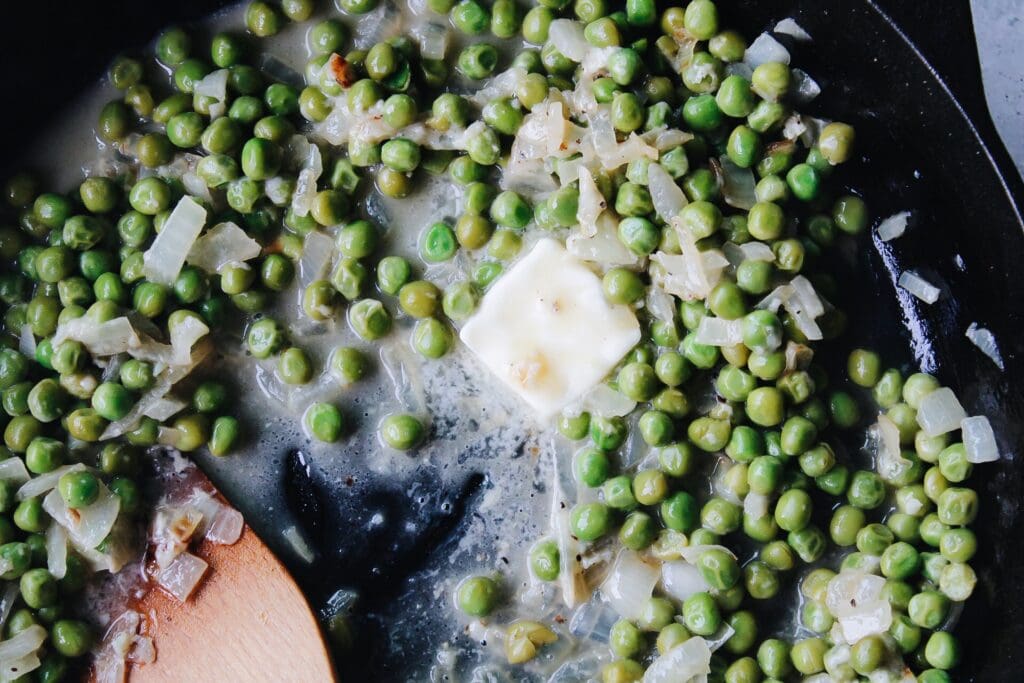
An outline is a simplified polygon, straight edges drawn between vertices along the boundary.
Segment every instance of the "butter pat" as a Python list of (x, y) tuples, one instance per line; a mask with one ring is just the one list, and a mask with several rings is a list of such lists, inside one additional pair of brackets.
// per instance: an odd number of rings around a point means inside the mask
[(606, 301), (600, 278), (554, 239), (542, 239), (531, 251), (498, 280), (483, 298), (477, 312), (463, 327), (460, 338), (484, 365), (533, 408), (540, 419), (549, 418), (582, 396), (605, 377), (642, 336), (638, 322), (631, 308)]

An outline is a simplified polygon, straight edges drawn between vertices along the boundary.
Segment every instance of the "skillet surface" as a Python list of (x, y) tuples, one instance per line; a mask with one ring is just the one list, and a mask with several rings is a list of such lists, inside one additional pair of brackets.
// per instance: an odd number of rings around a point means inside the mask
[[(922, 365), (956, 390), (969, 411), (990, 415), (1000, 440), (1005, 460), (985, 467), (972, 481), (982, 488), (983, 508), (976, 527), (983, 539), (976, 563), (982, 583), (966, 610), (958, 633), (965, 639), (964, 680), (991, 681), (1015, 679), (1024, 665), (1023, 581), (1018, 577), (1024, 568), (1024, 517), (1019, 509), (1024, 493), (1024, 470), (1016, 463), (1024, 429), (1024, 305), (1024, 220), (1024, 187), (996, 135), (985, 109), (967, 2), (904, 3), (863, 0), (723, 0), (719, 3), (729, 22), (752, 36), (786, 16), (795, 17), (816, 39), (795, 49), (794, 59), (822, 84), (824, 92), (809, 113), (826, 113), (856, 124), (863, 161), (849, 184), (866, 198), (876, 218), (909, 209), (914, 215), (911, 231), (890, 246), (865, 241), (854, 269), (837, 263), (845, 286), (840, 304), (851, 313), (854, 341), (882, 348), (888, 360)], [(323, 520), (316, 532), (324, 552), (313, 566), (291, 566), (315, 606), (336, 590), (339, 576), (372, 596), (367, 608), (374, 618), (363, 623), (367, 635), (359, 662), (342, 664), (345, 679), (362, 680), (368, 671), (379, 672), (375, 679), (398, 679), (408, 663), (373, 649), (374, 631), (402, 606), (394, 599), (404, 577), (442, 549), (472, 507), (479, 476), (469, 476), (462, 490), (438, 491), (418, 510), (404, 504), (404, 488), (358, 490), (343, 498), (328, 495), (317, 473), (278, 453), (281, 464), (280, 502), (305, 520)], [(23, 4), (0, 25), (0, 57), (9, 99), (0, 113), (8, 160), (55, 114), (95, 80), (118, 49), (146, 39), (167, 23), (194, 21), (226, 4), (212, 0), (187, 0), (159, 5), (113, 0), (98, 9), (91, 3), (61, 3), (58, 17), (48, 3)], [(943, 286), (943, 296), (935, 306), (923, 306), (894, 287), (895, 278), (905, 268), (917, 268)], [(366, 506), (393, 508), (393, 526), (372, 539), (349, 536), (342, 521)], [(994, 331), (1007, 365), (1003, 373), (963, 337), (967, 326), (973, 321)], [(230, 497), (246, 468), (204, 461), (208, 473)], [(253, 527), (273, 545), (280, 526), (264, 511), (236, 500)], [(415, 537), (402, 534), (403, 515), (414, 515), (427, 531)], [(423, 652), (417, 634), (409, 634), (408, 652)]]

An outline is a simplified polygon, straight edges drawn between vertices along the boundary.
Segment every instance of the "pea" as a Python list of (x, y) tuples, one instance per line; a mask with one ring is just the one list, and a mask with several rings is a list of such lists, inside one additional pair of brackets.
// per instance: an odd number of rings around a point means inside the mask
[(692, 595), (683, 602), (683, 620), (688, 630), (697, 635), (708, 636), (715, 632), (721, 624), (721, 615), (719, 609), (711, 595), (705, 592), (700, 592)]
[(50, 639), (55, 649), (62, 655), (68, 657), (80, 657), (88, 652), (93, 642), (93, 637), (88, 625), (84, 621), (63, 619), (56, 622), (50, 630)]
[(70, 472), (61, 476), (58, 485), (58, 489), (67, 506), (74, 509), (87, 507), (98, 499), (100, 491), (100, 482), (95, 475), (87, 471), (80, 472)]
[(386, 445), (397, 450), (407, 451), (415, 448), (425, 437), (426, 429), (420, 420), (410, 414), (394, 414), (386, 416), (381, 422), (378, 431), (381, 441)]
[[(56, 580), (46, 569), (36, 568), (27, 570), (20, 578), (20, 586), (22, 599), (30, 608), (37, 609), (51, 606), (56, 603), (58, 597)], [(54, 642), (55, 648), (59, 644)]]

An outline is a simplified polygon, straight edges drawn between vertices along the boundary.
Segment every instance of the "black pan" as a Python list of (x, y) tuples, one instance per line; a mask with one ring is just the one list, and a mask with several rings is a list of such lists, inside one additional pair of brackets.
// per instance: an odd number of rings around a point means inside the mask
[[(1024, 517), (1018, 509), (1024, 493), (1024, 468), (1016, 465), (1024, 415), (1024, 279), (1024, 187), (996, 134), (985, 107), (967, 1), (904, 2), (900, 0), (720, 0), (726, 19), (752, 36), (786, 16), (795, 17), (816, 38), (813, 44), (796, 48), (795, 61), (818, 79), (825, 91), (812, 110), (856, 124), (861, 161), (849, 184), (866, 198), (876, 217), (910, 209), (915, 214), (913, 229), (890, 247), (865, 240), (857, 267), (844, 273), (841, 305), (851, 313), (860, 342), (883, 348), (888, 359), (923, 366), (957, 391), (969, 411), (990, 415), (1006, 456), (1001, 463), (980, 467), (974, 482), (983, 489), (983, 509), (976, 526), (983, 542), (976, 562), (982, 581), (957, 628), (965, 643), (965, 659), (958, 680), (991, 681), (1020, 680), (1024, 665), (1024, 579)], [(430, 651), (421, 633), (398, 634), (405, 655), (383, 652), (380, 645), (389, 612), (401, 609), (406, 577), (449, 543), (472, 506), (480, 477), (469, 474), (462, 490), (437, 491), (417, 508), (401, 489), (354, 487), (343, 495), (329, 495), (319, 475), (285, 454), (267, 454), (281, 460), (282, 497), (302, 519), (330, 522), (309, 526), (322, 552), (315, 566), (291, 566), (314, 604), (322, 603), (342, 578), (369, 596), (359, 621), (363, 634), (358, 657), (339, 657), (346, 680), (398, 680), (410, 662)], [(119, 48), (146, 40), (165, 24), (193, 21), (226, 4), (209, 0), (181, 0), (174, 2), (13, 3), (0, 22), (0, 55), (4, 77), (4, 104), (0, 109), (6, 160), (12, 158), (54, 114), (96, 78)], [(912, 266), (943, 282), (943, 297), (935, 306), (920, 306), (894, 289), (894, 274)], [(367, 507), (390, 507), (392, 523), (373, 538), (351, 536), (341, 521)], [(1002, 373), (965, 339), (964, 330), (974, 320), (993, 330), (1007, 365)], [(265, 513), (236, 500), (252, 525), (266, 536), (275, 526)], [(417, 514), (422, 534), (402, 535), (403, 515)], [(233, 490), (229, 468), (214, 468), (210, 473), (226, 492)]]

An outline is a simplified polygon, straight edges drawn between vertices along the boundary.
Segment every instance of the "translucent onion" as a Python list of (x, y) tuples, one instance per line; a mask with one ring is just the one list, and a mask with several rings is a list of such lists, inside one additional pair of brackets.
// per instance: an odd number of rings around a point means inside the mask
[[(21, 501), (40, 496), (56, 488), (59, 480), (64, 474), (83, 471), (88, 468), (82, 463), (76, 463), (71, 465), (61, 466), (51, 471), (26, 480), (16, 493), (17, 500)], [(3, 462), (9, 462), (11, 458)]]
[(95, 549), (109, 535), (115, 524), (120, 508), (120, 498), (109, 490), (105, 485), (101, 484), (99, 498), (87, 507), (76, 509), (69, 508), (58, 491), (53, 490), (43, 499), (43, 507), (57, 523), (64, 527), (72, 543), (76, 548)]
[(36, 623), (12, 637), (0, 642), (0, 678), (6, 681), (13, 681), (31, 672), (40, 666), (38, 653), (48, 634), (46, 629)]
[(791, 91), (795, 100), (798, 104), (807, 104), (821, 94), (821, 87), (811, 76), (801, 69), (792, 69), (791, 74), (792, 82)]
[(604, 383), (600, 383), (588, 392), (579, 403), (580, 412), (587, 412), (605, 417), (618, 417), (630, 414), (636, 407), (636, 402)]
[(695, 334), (695, 341), (701, 344), (712, 346), (732, 346), (743, 342), (742, 320), (727, 320), (708, 315), (702, 318)]
[(219, 69), (207, 75), (194, 85), (194, 93), (197, 95), (212, 98), (213, 102), (209, 104), (209, 115), (211, 119), (215, 119), (226, 114), (227, 86), (229, 73), (229, 69)]
[(601, 193), (589, 169), (581, 165), (578, 170), (579, 192), (577, 218), (581, 234), (587, 237), (593, 237), (597, 231), (597, 220), (600, 215), (607, 207), (607, 201)]
[(762, 33), (752, 42), (745, 52), (743, 62), (753, 68), (769, 62), (776, 62), (788, 65), (790, 61), (790, 55), (787, 49), (773, 37), (766, 33)]
[(19, 486), (29, 481), (31, 478), (22, 458), (10, 457), (0, 461), (0, 481), (9, 482), (16, 486)]
[(151, 404), (143, 411), (143, 415), (161, 422), (165, 421), (187, 407), (186, 403), (180, 399), (163, 397), (155, 401)]
[(646, 307), (650, 314), (654, 316), (657, 320), (671, 324), (675, 320), (676, 312), (676, 304), (673, 297), (658, 287), (649, 287), (645, 302)]
[(558, 579), (562, 600), (566, 607), (571, 609), (589, 598), (589, 591), (583, 576), (579, 561), (580, 553), (580, 543), (573, 535), (571, 529), (570, 511), (567, 498), (561, 484), (559, 473), (562, 468), (557, 460), (557, 455), (553, 453), (552, 500), (549, 522), (551, 531), (559, 550), (560, 568)]
[(692, 683), (696, 679), (707, 676), (711, 671), (711, 661), (712, 653), (707, 642), (703, 638), (694, 636), (688, 639), (654, 660), (644, 673), (641, 683)]
[(881, 477), (887, 481), (897, 480), (906, 470), (912, 467), (912, 463), (902, 456), (899, 431), (895, 423), (886, 414), (879, 414), (877, 422), (873, 429), (873, 433), (876, 443), (876, 469)]
[(969, 341), (976, 346), (987, 356), (993, 361), (1000, 370), (1004, 370), (1004, 363), (995, 337), (991, 331), (986, 328), (980, 327), (976, 322), (972, 322), (969, 326), (965, 334)]
[(890, 604), (881, 594), (886, 581), (883, 577), (857, 570), (843, 570), (828, 583), (825, 602), (830, 612), (838, 621), (839, 628), (846, 642), (851, 644), (868, 635), (884, 633), (891, 627), (892, 615)]
[(34, 358), (36, 351), (36, 342), (30, 325), (26, 324), (20, 329), (18, 348), (19, 352), (23, 355), (29, 358)]
[(173, 285), (193, 245), (205, 224), (207, 215), (206, 210), (189, 196), (184, 196), (176, 205), (150, 247), (144, 254), (144, 264), (143, 273), (149, 281), (169, 286)]
[(644, 604), (652, 595), (661, 575), (659, 568), (646, 562), (636, 553), (623, 548), (618, 554), (611, 570), (600, 587), (600, 591), (620, 616), (630, 620), (638, 619)]
[(66, 572), (67, 548), (68, 536), (62, 527), (58, 524), (50, 524), (45, 534), (45, 540), (47, 559), (47, 568), (51, 575), (58, 579), (64, 578)]
[(683, 601), (694, 594), (709, 591), (710, 587), (702, 576), (698, 568), (686, 561), (679, 560), (663, 563), (661, 570), (661, 582), (664, 592), (679, 601)]
[(929, 304), (934, 304), (938, 299), (941, 293), (940, 289), (929, 282), (912, 270), (908, 270), (901, 274), (898, 281), (899, 286), (909, 292), (917, 298)]
[(123, 316), (99, 323), (87, 315), (60, 323), (53, 337), (54, 348), (69, 339), (82, 343), (94, 356), (107, 356), (136, 350), (141, 345), (141, 341), (129, 319)]
[(0, 594), (0, 627), (5, 626), (15, 603), (20, 596), (20, 587), (18, 582), (8, 582)]
[(879, 225), (876, 231), (879, 239), (884, 242), (888, 242), (898, 238), (904, 234), (908, 226), (908, 220), (911, 214), (907, 211), (903, 211), (892, 215), (884, 219)]
[(482, 107), (498, 98), (510, 98), (515, 96), (517, 87), (527, 76), (526, 70), (520, 67), (512, 67), (494, 76), (485, 82), (483, 86), (472, 94), (469, 99)]
[(961, 423), (962, 432), (961, 436), (966, 452), (966, 459), (970, 462), (977, 464), (996, 461), (1000, 459), (999, 449), (989, 420), (983, 416), (974, 416), (963, 419)]
[(784, 137), (788, 140), (794, 141), (800, 138), (805, 133), (806, 129), (801, 116), (797, 113), (792, 113), (784, 122), (782, 132)]
[(180, 602), (184, 603), (197, 589), (209, 567), (205, 561), (187, 552), (183, 552), (174, 559), (170, 565), (158, 572), (155, 578), (157, 584)]
[(567, 19), (556, 19), (550, 23), (548, 35), (549, 41), (559, 53), (577, 63), (582, 62), (592, 48), (584, 36), (584, 29), (582, 23)]
[(298, 174), (295, 189), (292, 196), (291, 209), (297, 216), (308, 216), (317, 193), (317, 182), (323, 171), (322, 155), (317, 144), (308, 144), (308, 151), (302, 167)]
[(774, 33), (788, 35), (799, 41), (808, 41), (812, 40), (812, 36), (799, 24), (793, 18), (784, 18), (776, 24), (773, 30)]
[(574, 256), (582, 260), (609, 266), (629, 266), (637, 264), (639, 260), (638, 256), (624, 245), (617, 235), (618, 222), (610, 212), (604, 212), (598, 218), (594, 235), (589, 237), (583, 234), (581, 230), (573, 232), (566, 241), (566, 249)]
[(434, 60), (443, 60), (446, 54), (450, 35), (450, 31), (444, 25), (431, 21), (417, 22), (409, 31), (419, 44), (421, 57)]
[(769, 496), (751, 491), (746, 494), (743, 499), (743, 510), (745, 515), (754, 520), (760, 519), (768, 515), (769, 508), (771, 500)]
[(723, 155), (719, 160), (722, 172), (722, 191), (724, 200), (731, 206), (745, 210), (752, 208), (757, 202), (755, 191), (755, 182), (753, 172), (749, 169), (745, 169), (738, 166), (727, 157)]
[(677, 216), (687, 205), (688, 201), (685, 194), (672, 177), (660, 164), (652, 163), (648, 166), (648, 187), (656, 213), (667, 223)]
[(296, 526), (293, 525), (286, 528), (282, 533), (283, 538), (287, 541), (299, 558), (308, 564), (312, 563), (315, 558), (315, 554), (304, 537), (301, 532)]
[(960, 428), (960, 422), (968, 416), (951, 388), (943, 387), (927, 393), (921, 400), (917, 412), (917, 421), (923, 432), (929, 437), (934, 437)]
[(261, 254), (261, 246), (241, 228), (233, 222), (219, 223), (197, 239), (187, 258), (188, 262), (210, 273), (219, 273), (225, 267), (238, 265), (255, 258)]

